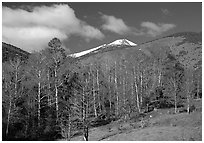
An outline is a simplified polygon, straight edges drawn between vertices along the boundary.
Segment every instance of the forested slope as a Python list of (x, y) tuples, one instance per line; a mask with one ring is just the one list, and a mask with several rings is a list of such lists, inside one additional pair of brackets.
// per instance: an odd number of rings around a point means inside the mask
[(181, 110), (190, 113), (195, 108), (193, 100), (202, 98), (202, 87), (201, 76), (202, 62), (201, 58), (202, 52), (201, 47), (200, 34), (192, 33), (184, 34), (177, 34), (166, 37), (134, 46), (120, 45), (108, 46), (88, 54), (76, 58), (66, 55), (65, 51), (61, 46), (60, 40), (56, 38), (52, 39), (48, 44), (48, 48), (37, 53), (32, 53), (26, 61), (22, 61), (18, 56), (10, 60), (6, 60), (2, 66), (2, 110), (3, 140), (51, 140), (64, 139), (68, 140), (82, 134), (87, 137), (90, 128), (104, 125), (114, 121), (128, 121), (134, 119), (140, 119), (144, 117), (155, 109), (172, 108), (175, 115)]

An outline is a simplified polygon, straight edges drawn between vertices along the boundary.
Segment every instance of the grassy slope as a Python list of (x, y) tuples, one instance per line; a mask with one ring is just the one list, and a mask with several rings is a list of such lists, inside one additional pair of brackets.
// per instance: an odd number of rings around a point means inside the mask
[[(171, 114), (173, 113), (173, 109), (160, 109), (156, 111), (153, 111), (148, 114), (144, 120), (145, 122), (145, 126), (143, 129), (141, 126), (141, 121), (134, 122), (133, 120), (126, 122), (120, 122), (116, 121), (109, 124), (108, 125), (90, 129), (90, 131), (89, 140), (96, 141), (102, 140), (107, 141), (143, 141), (147, 140), (152, 141), (156, 141), (161, 140), (166, 141), (191, 140), (195, 140), (199, 141), (202, 140), (202, 105), (201, 100), (197, 101), (194, 101), (196, 106), (197, 111), (194, 112), (190, 114), (185, 113)], [(83, 140), (83, 136), (79, 136), (72, 139), (73, 140)], [(150, 119), (150, 115), (152, 116)]]

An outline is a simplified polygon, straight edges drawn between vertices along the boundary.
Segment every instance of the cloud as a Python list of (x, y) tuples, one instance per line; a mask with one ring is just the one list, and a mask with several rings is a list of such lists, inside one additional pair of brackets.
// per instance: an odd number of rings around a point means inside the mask
[(54, 28), (40, 27), (11, 27), (13, 28), (7, 27), (5, 26), (2, 31), (3, 37), (3, 41), (13, 44), (23, 49), (24, 50), (31, 52), (35, 51), (39, 51), (43, 49), (45, 47), (47, 47), (48, 43), (53, 37), (57, 37), (62, 40), (68, 38), (67, 35), (60, 31)]
[(103, 29), (106, 30), (122, 35), (130, 32), (132, 30), (130, 30), (131, 28), (125, 24), (125, 23), (122, 19), (114, 17), (115, 16), (111, 16), (102, 14), (101, 18), (103, 18), (101, 19), (105, 22), (102, 26)]
[(143, 26), (143, 31), (148, 35), (149, 35), (153, 37), (160, 35), (165, 32), (170, 30), (176, 27), (176, 25), (174, 24), (168, 24), (162, 23), (156, 24), (152, 22), (142, 22), (141, 25), (142, 28)]
[(169, 10), (165, 8), (161, 8), (162, 13), (165, 15), (170, 15), (170, 11)]
[(27, 11), (23, 9), (12, 9), (7, 7), (3, 7), (2, 12), (2, 33), (3, 41), (13, 44), (29, 52), (34, 51), (38, 51), (46, 47), (48, 42), (54, 37), (58, 37), (62, 41), (68, 38), (72, 35), (77, 35), (82, 37), (86, 40), (96, 39), (100, 39), (104, 38), (103, 33), (98, 29), (77, 18), (75, 14), (74, 10), (67, 5), (53, 5), (51, 6), (43, 6), (33, 7), (31, 11)]
[(102, 15), (101, 17), (104, 22), (105, 23), (101, 26), (103, 30), (107, 30), (118, 34), (121, 35), (130, 34), (138, 36), (149, 36), (154, 37), (163, 34), (163, 33), (168, 31), (176, 27), (176, 25), (174, 24), (168, 24), (162, 23), (156, 24), (152, 22), (141, 22), (140, 27), (134, 27), (126, 25), (126, 24), (123, 19), (119, 18), (117, 18), (114, 16), (106, 15), (100, 12), (98, 13)]

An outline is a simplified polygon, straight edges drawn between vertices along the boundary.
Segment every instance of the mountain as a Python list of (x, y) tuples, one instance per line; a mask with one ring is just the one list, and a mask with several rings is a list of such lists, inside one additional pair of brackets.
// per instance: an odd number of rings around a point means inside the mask
[[(122, 39), (116, 40), (108, 44), (104, 44), (100, 46), (84, 51), (77, 53), (72, 54), (68, 56), (70, 56), (82, 60), (87, 61), (91, 61), (90, 59), (94, 60), (94, 58), (100, 59), (102, 61), (108, 57), (116, 60), (117, 58), (126, 57), (130, 57), (134, 56), (138, 57), (138, 54), (151, 58), (155, 59), (160, 58), (166, 54), (172, 54), (179, 63), (186, 68), (191, 68), (196, 69), (202, 66), (202, 33), (190, 32), (183, 32), (181, 33), (177, 33), (158, 39), (140, 44), (136, 44), (126, 39)], [(18, 56), (23, 59), (27, 59), (30, 53), (27, 52), (15, 46), (2, 42), (2, 62), (6, 61), (11, 58)]]
[(121, 39), (117, 40), (107, 45), (114, 46), (120, 45), (119, 46), (121, 45), (134, 46), (138, 45), (126, 39)]
[(17, 47), (10, 44), (8, 44), (4, 42), (2, 42), (2, 62), (8, 61), (11, 57), (12, 60), (14, 57), (19, 57), (23, 60), (28, 59), (28, 58), (30, 54), (30, 53), (27, 52)]
[[(160, 39), (158, 39), (144, 43), (138, 45), (126, 39), (120, 39), (113, 42), (109, 44), (105, 44), (89, 50), (84, 51), (70, 55), (71, 56), (76, 58), (80, 58), (85, 60), (89, 60), (83, 58), (92, 58), (92, 56), (104, 58), (103, 57), (102, 55), (111, 55), (115, 57), (116, 57), (118, 53), (119, 55), (123, 53), (123, 55), (131, 56), (138, 52), (142, 52), (144, 54), (149, 57), (156, 58), (161, 58), (162, 54), (170, 54), (174, 56), (179, 63), (186, 67), (197, 68), (202, 65), (202, 37), (201, 33), (191, 32), (185, 32), (181, 33), (178, 33), (164, 37)], [(116, 55), (114, 54), (117, 53)]]
[(167, 78), (175, 73), (181, 73), (185, 74), (187, 70), (191, 70), (194, 78), (194, 82), (201, 84), (202, 70), (202, 37), (201, 33), (189, 32), (182, 33), (178, 33), (171, 35), (158, 39), (140, 44), (137, 45), (127, 40), (120, 39), (113, 42), (109, 44), (106, 44), (85, 52), (80, 52), (86, 54), (79, 54), (78, 52), (76, 58), (83, 64), (81, 65), (92, 66), (90, 65), (100, 68), (101, 74), (108, 79), (108, 75), (114, 75), (113, 71), (119, 72), (121, 76), (126, 74), (129, 83), (132, 79), (131, 75), (134, 68), (138, 68), (138, 70), (142, 71), (150, 76), (145, 80), (154, 81), (154, 83), (148, 83), (150, 90), (148, 91), (154, 90), (156, 86), (160, 84), (162, 81), (167, 84)]
[(112, 50), (114, 49), (114, 47), (129, 46), (131, 47), (134, 46), (138, 45), (126, 39), (120, 39), (118, 40), (117, 40), (108, 44), (104, 44), (95, 48), (90, 49), (85, 51), (80, 52), (69, 55), (69, 56), (73, 57), (78, 58), (82, 56), (86, 56), (84, 55), (95, 53), (95, 54), (103, 51)]

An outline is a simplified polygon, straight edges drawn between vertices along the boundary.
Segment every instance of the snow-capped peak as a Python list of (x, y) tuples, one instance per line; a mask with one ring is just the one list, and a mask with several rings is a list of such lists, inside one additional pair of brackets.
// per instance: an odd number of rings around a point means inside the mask
[(99, 51), (99, 49), (104, 48), (108, 48), (108, 46), (120, 46), (124, 45), (129, 46), (134, 46), (138, 45), (126, 39), (120, 39), (118, 40), (117, 40), (109, 44), (104, 44), (95, 48), (90, 49), (85, 51), (80, 52), (69, 55), (70, 56), (75, 58), (88, 54), (92, 52), (95, 53)]
[(79, 57), (87, 54), (101, 48), (105, 46), (107, 44), (104, 44), (95, 48), (90, 49), (85, 51), (80, 52), (69, 55), (69, 56), (74, 57)]
[(138, 45), (126, 39), (121, 39), (117, 40), (107, 45), (124, 45), (130, 46), (134, 46)]

